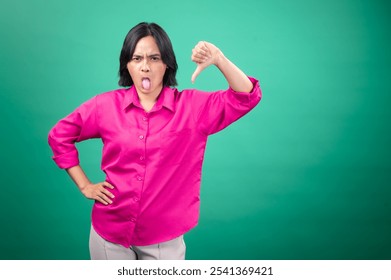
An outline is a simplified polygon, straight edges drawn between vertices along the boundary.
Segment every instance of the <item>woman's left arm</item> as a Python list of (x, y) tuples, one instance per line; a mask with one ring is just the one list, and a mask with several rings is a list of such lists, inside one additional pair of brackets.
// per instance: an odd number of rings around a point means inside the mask
[(239, 92), (246, 92), (250, 93), (253, 88), (253, 84), (242, 70), (241, 70), (227, 58), (224, 55), (221, 50), (214, 45), (205, 41), (201, 41), (193, 48), (191, 59), (197, 64), (197, 68), (193, 74), (191, 79), (193, 83), (198, 75), (206, 68), (211, 65), (215, 65), (222, 73), (225, 77), (229, 85), (234, 91)]

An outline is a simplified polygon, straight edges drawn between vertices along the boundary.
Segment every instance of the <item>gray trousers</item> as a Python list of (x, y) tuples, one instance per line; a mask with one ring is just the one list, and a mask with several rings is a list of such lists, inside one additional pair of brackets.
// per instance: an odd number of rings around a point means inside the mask
[(157, 244), (145, 246), (131, 246), (130, 248), (126, 248), (121, 245), (109, 242), (102, 238), (91, 226), (89, 246), (90, 250), (90, 256), (92, 260), (184, 260), (185, 258), (186, 247), (184, 242), (183, 235), (169, 241)]

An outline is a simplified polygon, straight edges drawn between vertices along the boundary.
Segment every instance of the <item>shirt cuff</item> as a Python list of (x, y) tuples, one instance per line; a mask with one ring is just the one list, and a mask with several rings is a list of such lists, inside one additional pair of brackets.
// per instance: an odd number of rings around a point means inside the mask
[(253, 84), (253, 88), (251, 92), (250, 93), (246, 92), (240, 92), (234, 91), (230, 86), (229, 90), (235, 98), (236, 99), (243, 105), (247, 105), (251, 108), (253, 107), (261, 100), (262, 96), (262, 92), (260, 88), (259, 81), (256, 79), (252, 77), (248, 77), (252, 84)]
[(62, 154), (58, 156), (53, 156), (52, 158), (59, 168), (64, 169), (79, 165), (78, 151), (76, 150), (73, 151), (65, 154)]

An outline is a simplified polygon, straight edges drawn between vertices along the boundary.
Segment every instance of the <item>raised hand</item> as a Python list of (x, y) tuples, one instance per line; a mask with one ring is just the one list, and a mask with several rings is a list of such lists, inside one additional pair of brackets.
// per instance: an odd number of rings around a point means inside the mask
[(197, 66), (191, 78), (193, 84), (196, 78), (204, 69), (213, 64), (220, 70), (226, 79), (229, 85), (234, 91), (241, 92), (251, 92), (253, 88), (253, 84), (243, 71), (240, 69), (227, 58), (224, 55), (219, 48), (212, 44), (204, 41), (200, 41), (193, 49), (191, 58), (197, 65)]
[(197, 66), (191, 78), (193, 84), (196, 78), (204, 69), (213, 64), (216, 66), (223, 55), (221, 51), (214, 45), (210, 43), (204, 41), (200, 41), (193, 49), (192, 51), (191, 60), (197, 64)]

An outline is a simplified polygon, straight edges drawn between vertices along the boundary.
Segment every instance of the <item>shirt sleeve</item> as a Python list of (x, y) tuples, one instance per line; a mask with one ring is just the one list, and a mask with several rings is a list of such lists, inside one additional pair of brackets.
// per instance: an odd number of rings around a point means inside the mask
[(215, 133), (223, 129), (243, 116), (253, 109), (261, 100), (262, 94), (259, 84), (259, 81), (251, 77), (249, 78), (253, 85), (253, 89), (250, 93), (244, 92), (235, 92), (231, 87), (227, 90), (208, 93), (201, 106), (196, 119), (200, 129), (202, 132), (208, 135)]
[(97, 97), (95, 97), (79, 106), (77, 109), (67, 116), (59, 121), (50, 131), (48, 137), (48, 142), (53, 152), (53, 159), (58, 166), (63, 169), (69, 168), (79, 164), (78, 152), (75, 143), (88, 139), (100, 137), (97, 119)]

